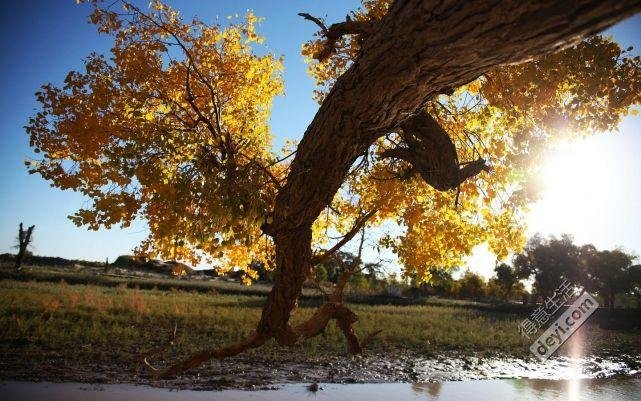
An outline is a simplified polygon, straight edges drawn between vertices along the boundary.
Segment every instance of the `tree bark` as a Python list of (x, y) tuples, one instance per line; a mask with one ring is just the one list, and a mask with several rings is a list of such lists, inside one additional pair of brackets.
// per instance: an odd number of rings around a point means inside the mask
[[(641, 3), (637, 0), (530, 0), (467, 1), (406, 0), (394, 2), (386, 16), (373, 27), (371, 32), (363, 41), (358, 59), (336, 82), (307, 129), (299, 145), (286, 183), (279, 192), (275, 204), (272, 223), (264, 227), (264, 231), (275, 239), (278, 276), (266, 302), (256, 332), (257, 338), (275, 337), (280, 344), (288, 345), (321, 331), (331, 318), (336, 318), (352, 346), (351, 316), (335, 303), (321, 307), (311, 321), (296, 328), (289, 327), (289, 319), (311, 267), (311, 226), (322, 210), (328, 206), (355, 160), (379, 137), (395, 130), (411, 117), (422, 110), (432, 97), (472, 81), (493, 67), (525, 61), (576, 43), (586, 36), (596, 33), (641, 10)], [(248, 342), (255, 347), (256, 340)]]
[(394, 2), (388, 13), (364, 42), (359, 57), (345, 74), (339, 78), (318, 111), (301, 140), (286, 183), (277, 196), (272, 224), (264, 230), (275, 238), (279, 275), (264, 308), (259, 330), (272, 333), (278, 337), (287, 332), (287, 322), (310, 267), (310, 227), (340, 187), (352, 163), (381, 135), (393, 131), (423, 107), (432, 97), (446, 90), (472, 81), (493, 67), (525, 61), (576, 43), (586, 36), (599, 32), (618, 21), (641, 10), (641, 2), (634, 0), (523, 1), (519, 0), (485, 1), (447, 1), (407, 0)]

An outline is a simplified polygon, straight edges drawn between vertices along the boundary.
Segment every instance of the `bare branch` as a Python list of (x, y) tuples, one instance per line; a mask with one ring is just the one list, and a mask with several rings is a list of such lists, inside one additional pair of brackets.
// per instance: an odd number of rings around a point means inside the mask
[(352, 228), (347, 232), (343, 238), (339, 241), (331, 248), (322, 254), (316, 256), (312, 258), (312, 265), (315, 265), (321, 263), (333, 255), (341, 248), (353, 238), (363, 227), (367, 222), (377, 211), (377, 209), (373, 209), (356, 219)]
[(313, 22), (320, 27), (324, 35), (328, 35), (328, 30), (326, 26), (322, 20), (309, 14), (310, 13), (299, 13), (297, 14), (305, 19)]
[(328, 29), (322, 20), (307, 13), (299, 13), (298, 15), (308, 20), (313, 22), (321, 28), (322, 34), (325, 38), (325, 42), (322, 48), (313, 55), (314, 58), (321, 62), (325, 60), (335, 53), (337, 41), (344, 35), (366, 35), (372, 33), (375, 21), (357, 21), (353, 20), (348, 16), (344, 22), (334, 23)]

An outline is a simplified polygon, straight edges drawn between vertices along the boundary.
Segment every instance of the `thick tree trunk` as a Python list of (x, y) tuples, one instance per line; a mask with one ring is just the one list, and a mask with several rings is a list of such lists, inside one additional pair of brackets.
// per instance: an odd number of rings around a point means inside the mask
[[(277, 196), (272, 223), (263, 229), (275, 239), (278, 276), (265, 305), (257, 330), (244, 345), (255, 346), (273, 335), (280, 344), (289, 344), (320, 332), (331, 319), (337, 319), (353, 350), (360, 349), (352, 344), (355, 337), (351, 328), (356, 317), (339, 304), (331, 303), (321, 307), (310, 321), (295, 328), (289, 327), (289, 319), (310, 269), (311, 225), (337, 192), (353, 162), (380, 136), (394, 130), (423, 108), (431, 98), (475, 79), (493, 67), (527, 60), (575, 43), (587, 36), (600, 31), (641, 9), (641, 2), (637, 0), (527, 0), (472, 1), (400, 0), (393, 3), (387, 15), (373, 27), (368, 37), (363, 37), (360, 55), (348, 71), (339, 78), (319, 109), (301, 140), (286, 183)], [(197, 361), (203, 361), (202, 357), (219, 355), (212, 351), (205, 351)], [(182, 369), (169, 369), (172, 375)]]
[(261, 321), (258, 326), (258, 332), (274, 336), (281, 345), (290, 345), (296, 342), (297, 337), (288, 324), (291, 312), (294, 308), (302, 290), (303, 283), (308, 276), (311, 265), (311, 225), (292, 229), (287, 231), (281, 231), (274, 236), (276, 251), (276, 264), (278, 268), (278, 273), (273, 288), (268, 297), (262, 313)]
[(327, 206), (342, 183), (352, 163), (380, 136), (394, 130), (426, 104), (433, 96), (472, 81), (493, 67), (527, 60), (575, 43), (587, 36), (598, 32), (620, 20), (641, 10), (641, 2), (633, 0), (524, 1), (520, 0), (478, 1), (455, 0), (451, 1), (408, 0), (395, 2), (386, 16), (374, 28), (374, 33), (364, 40), (360, 56), (346, 73), (339, 78), (318, 111), (300, 143), (286, 184), (277, 197), (272, 224), (265, 231), (275, 237), (279, 276), (265, 307), (259, 328), (271, 330), (274, 334), (286, 332), (287, 321), (309, 270), (309, 229), (319, 213)]

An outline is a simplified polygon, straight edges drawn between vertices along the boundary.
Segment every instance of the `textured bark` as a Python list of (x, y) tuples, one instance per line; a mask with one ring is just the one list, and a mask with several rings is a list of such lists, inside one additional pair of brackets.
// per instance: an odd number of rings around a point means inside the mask
[(362, 42), (359, 57), (347, 72), (339, 78), (318, 111), (301, 140), (286, 183), (277, 195), (272, 224), (263, 228), (275, 240), (278, 277), (265, 305), (256, 333), (230, 352), (206, 351), (170, 372), (177, 373), (209, 358), (235, 353), (239, 348), (256, 346), (272, 336), (281, 344), (292, 344), (301, 339), (320, 333), (330, 320), (335, 318), (347, 337), (350, 348), (356, 348), (353, 343), (355, 337), (351, 328), (355, 315), (338, 303), (330, 303), (320, 308), (310, 321), (295, 328), (290, 327), (289, 319), (311, 267), (311, 225), (337, 192), (353, 162), (381, 135), (395, 130), (421, 110), (432, 97), (472, 81), (493, 67), (525, 61), (575, 43), (641, 10), (641, 3), (637, 0), (529, 0), (438, 1), (432, 0), (406, 0), (394, 2), (386, 16), (377, 23)]
[(286, 183), (277, 196), (272, 224), (265, 231), (275, 238), (279, 274), (263, 312), (259, 330), (279, 336), (288, 332), (288, 319), (309, 269), (309, 235), (300, 236), (295, 233), (309, 231), (312, 223), (331, 200), (343, 181), (352, 163), (381, 135), (396, 129), (423, 107), (431, 97), (445, 90), (468, 83), (493, 67), (525, 61), (576, 43), (584, 37), (598, 32), (641, 9), (641, 2), (634, 0), (523, 1), (519, 0), (487, 1), (445, 1), (408, 0), (396, 2), (367, 39), (363, 41), (360, 55), (349, 70), (339, 78), (319, 109), (300, 143)]
[(483, 170), (490, 171), (482, 158), (466, 164), (463, 168), (460, 168), (455, 146), (449, 135), (432, 116), (423, 110), (409, 118), (401, 124), (403, 141), (405, 146), (386, 150), (381, 154), (381, 158), (395, 158), (411, 163), (411, 168), (400, 175), (404, 179), (419, 173), (425, 182), (441, 192), (456, 188), (464, 181), (478, 174)]

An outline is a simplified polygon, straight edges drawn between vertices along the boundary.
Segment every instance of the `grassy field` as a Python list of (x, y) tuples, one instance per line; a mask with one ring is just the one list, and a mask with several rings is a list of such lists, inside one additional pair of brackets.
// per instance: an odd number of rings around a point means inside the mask
[[(50, 269), (32, 267), (19, 272), (4, 267), (0, 271), (0, 379), (36, 380), (113, 381), (148, 380), (139, 355), (166, 343), (173, 328), (177, 325), (177, 336), (174, 346), (154, 359), (154, 363), (162, 365), (203, 349), (239, 340), (254, 328), (270, 287), (265, 284), (248, 287), (219, 280), (185, 280), (157, 277), (130, 277), (71, 269)], [(530, 340), (520, 337), (517, 324), (528, 315), (530, 309), (434, 298), (401, 300), (382, 297), (368, 298), (354, 297), (350, 306), (360, 317), (354, 328), (361, 337), (375, 330), (383, 330), (368, 347), (367, 353), (375, 360), (386, 361), (399, 357), (411, 365), (413, 358), (483, 357), (511, 356), (529, 358)], [(195, 372), (204, 377), (236, 371), (236, 376), (255, 370), (251, 380), (268, 381), (273, 366), (284, 366), (281, 377), (290, 377), (287, 371), (297, 372), (292, 366), (324, 366), (328, 369), (343, 363), (346, 348), (343, 336), (332, 322), (323, 335), (304, 342), (292, 349), (279, 347), (272, 342), (241, 356), (203, 367)], [(581, 346), (586, 354), (613, 355), (624, 354), (641, 355), (641, 333), (638, 328), (609, 330), (596, 315), (581, 330)], [(306, 289), (292, 318), (294, 324), (308, 318), (323, 300), (314, 289)]]
[[(24, 282), (4, 279), (0, 283), (0, 342), (3, 353), (22, 353), (31, 355), (47, 351), (57, 352), (71, 359), (100, 361), (106, 358), (111, 363), (129, 363), (137, 355), (165, 341), (175, 323), (178, 327), (178, 340), (173, 352), (182, 353), (195, 351), (205, 346), (218, 345), (240, 339), (253, 328), (258, 320), (264, 297), (255, 295), (226, 295), (214, 291), (207, 293), (194, 291), (129, 289), (125, 284), (115, 287), (105, 287), (94, 285), (70, 285), (63, 281), (58, 283)], [(525, 355), (530, 341), (519, 336), (516, 327), (522, 316), (505, 313), (493, 313), (463, 306), (405, 306), (356, 304), (351, 306), (360, 319), (355, 327), (360, 336), (380, 328), (384, 331), (370, 346), (372, 352), (392, 352), (398, 350), (410, 350), (423, 356), (446, 351), (474, 352)], [(636, 332), (616, 332), (588, 325), (586, 329), (590, 348), (597, 350), (614, 343), (626, 346), (638, 342), (640, 335)], [(324, 335), (303, 343), (297, 351), (314, 356), (320, 352), (342, 354), (345, 347), (342, 335), (332, 324)], [(304, 319), (313, 312), (312, 302), (303, 303), (294, 316), (294, 322)], [(272, 343), (255, 352), (265, 353), (280, 352)]]

